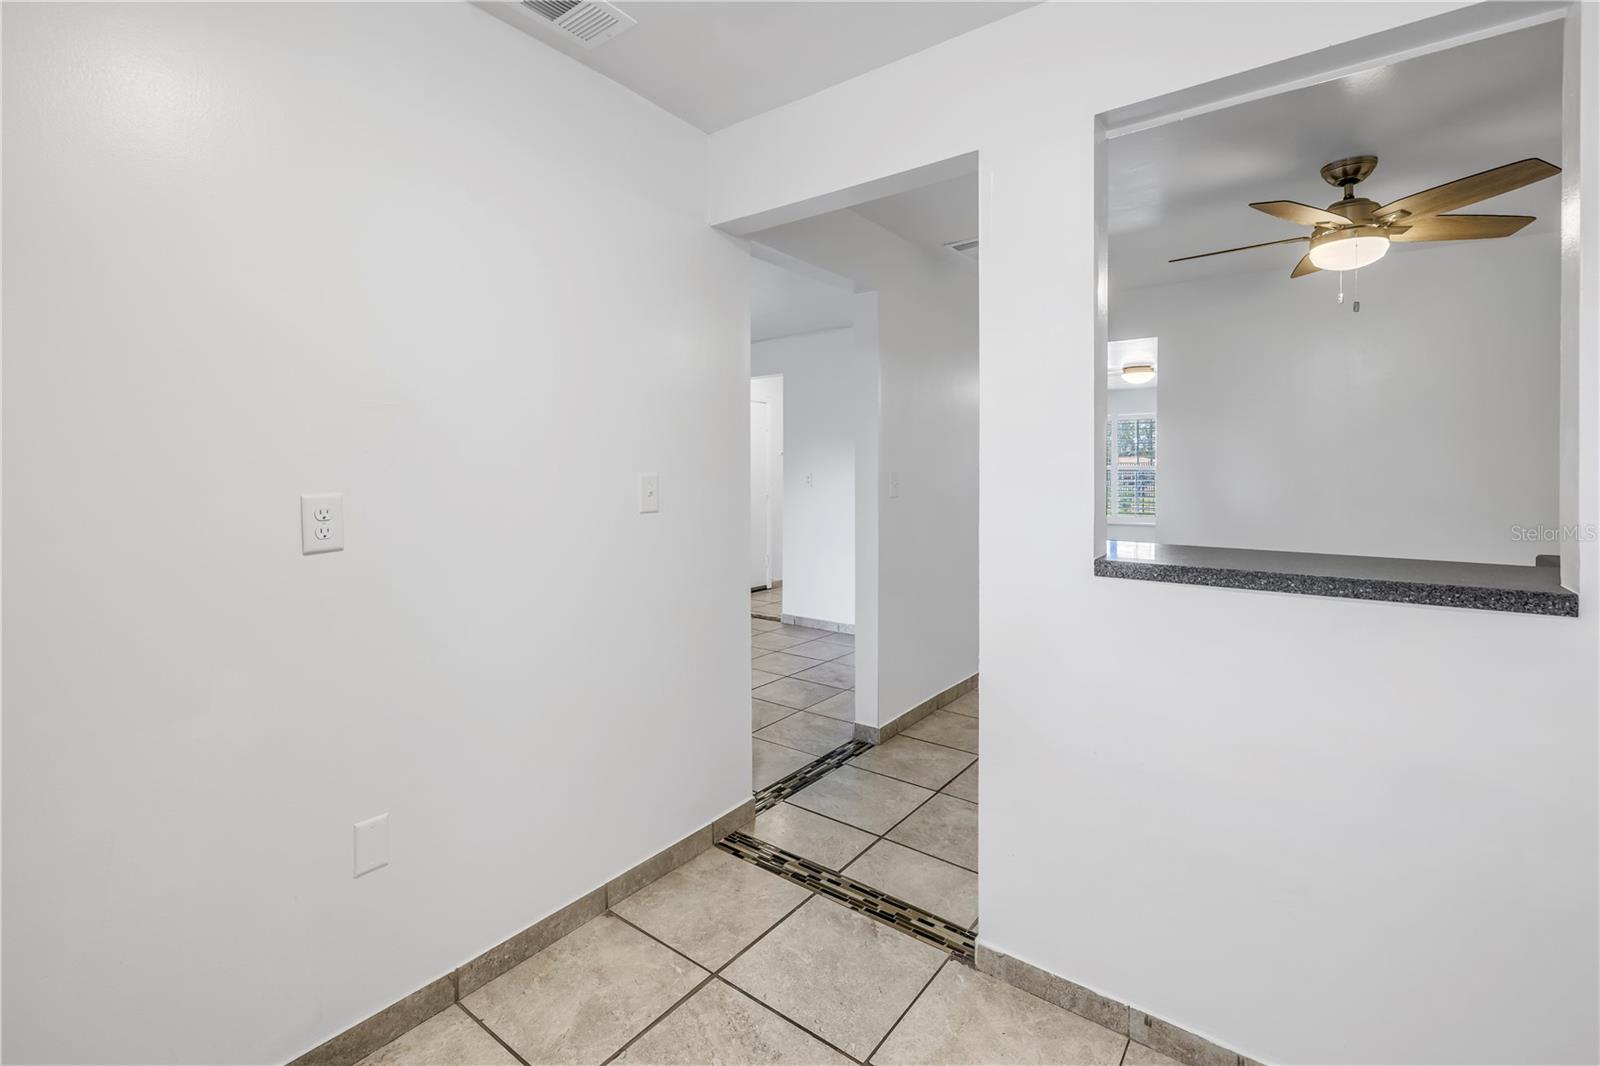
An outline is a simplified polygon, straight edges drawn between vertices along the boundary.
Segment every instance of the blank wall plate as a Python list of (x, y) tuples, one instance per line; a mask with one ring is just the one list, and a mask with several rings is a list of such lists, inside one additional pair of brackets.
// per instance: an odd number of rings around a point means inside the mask
[(344, 511), (342, 493), (301, 495), (302, 545), (302, 554), (306, 555), (342, 551), (344, 547)]
[(652, 473), (640, 473), (638, 477), (638, 507), (639, 513), (656, 513), (660, 510), (659, 487), (659, 475)]
[(354, 824), (354, 876), (358, 878), (366, 874), (385, 867), (389, 864), (389, 817), (388, 812)]

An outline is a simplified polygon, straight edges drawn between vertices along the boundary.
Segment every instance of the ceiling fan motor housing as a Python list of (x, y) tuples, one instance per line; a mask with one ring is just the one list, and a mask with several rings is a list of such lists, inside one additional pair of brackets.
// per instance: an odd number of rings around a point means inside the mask
[(1374, 171), (1378, 163), (1378, 157), (1371, 155), (1363, 155), (1340, 159), (1326, 164), (1320, 170), (1321, 175), (1326, 182), (1338, 188), (1346, 188), (1366, 180)]

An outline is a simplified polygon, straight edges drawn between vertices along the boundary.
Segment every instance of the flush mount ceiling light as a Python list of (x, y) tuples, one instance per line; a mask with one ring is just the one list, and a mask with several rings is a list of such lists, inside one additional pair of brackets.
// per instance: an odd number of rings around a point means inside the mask
[(1262, 247), (1309, 242), (1309, 249), (1290, 274), (1293, 279), (1321, 270), (1345, 271), (1362, 267), (1384, 256), (1390, 243), (1479, 239), (1507, 237), (1535, 220), (1533, 216), (1449, 214), (1445, 213), (1559, 174), (1561, 169), (1541, 159), (1529, 158), (1440, 185), (1382, 205), (1370, 199), (1355, 196), (1354, 186), (1370, 177), (1378, 163), (1377, 156), (1356, 156), (1327, 163), (1319, 171), (1326, 182), (1344, 190), (1343, 198), (1324, 209), (1284, 200), (1251, 203), (1254, 209), (1292, 223), (1314, 228), (1312, 234), (1169, 260), (1173, 263)]
[(1156, 368), (1151, 362), (1135, 361), (1124, 364), (1121, 368), (1121, 378), (1129, 384), (1138, 385), (1147, 383), (1154, 379), (1156, 372)]

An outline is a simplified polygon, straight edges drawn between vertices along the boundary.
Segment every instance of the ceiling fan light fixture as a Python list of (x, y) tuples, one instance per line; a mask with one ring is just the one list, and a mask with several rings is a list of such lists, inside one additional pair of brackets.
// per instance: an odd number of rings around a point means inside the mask
[(1148, 362), (1136, 361), (1124, 364), (1121, 368), (1121, 376), (1124, 382), (1134, 385), (1139, 385), (1147, 383), (1153, 380), (1156, 374), (1155, 366)]
[(1389, 251), (1390, 237), (1380, 226), (1356, 226), (1332, 230), (1312, 237), (1308, 256), (1312, 264), (1322, 271), (1345, 271), (1364, 267), (1382, 258)]

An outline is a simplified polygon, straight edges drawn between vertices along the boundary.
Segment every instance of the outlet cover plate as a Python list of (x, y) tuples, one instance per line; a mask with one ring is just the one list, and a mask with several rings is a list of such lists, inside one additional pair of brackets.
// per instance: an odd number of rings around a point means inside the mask
[(389, 814), (385, 813), (354, 824), (354, 876), (357, 878), (387, 866), (389, 862)]
[(341, 551), (344, 549), (344, 513), (342, 493), (301, 495), (302, 543), (302, 554), (307, 555)]

